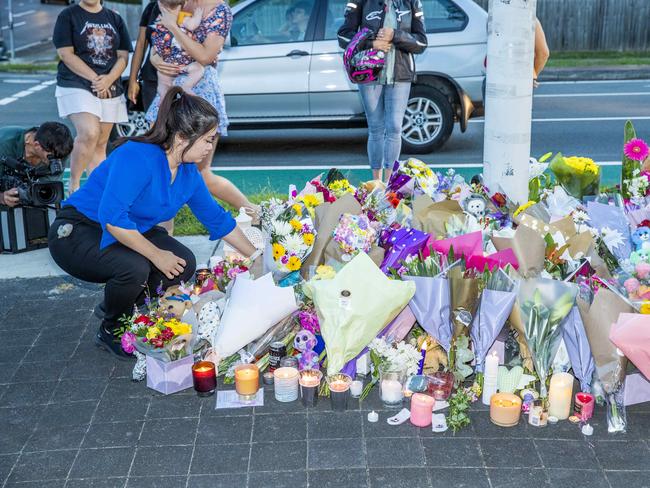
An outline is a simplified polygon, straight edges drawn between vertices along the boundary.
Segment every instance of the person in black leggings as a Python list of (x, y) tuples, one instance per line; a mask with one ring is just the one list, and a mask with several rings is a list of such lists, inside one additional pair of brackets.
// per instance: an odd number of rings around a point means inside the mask
[(106, 283), (104, 294), (105, 315), (96, 337), (96, 344), (121, 358), (129, 357), (121, 348), (116, 332), (119, 318), (132, 312), (134, 305), (143, 303), (147, 293), (189, 280), (195, 271), (195, 258), (190, 250), (168, 234), (158, 223), (170, 219), (186, 204), (209, 231), (211, 239), (223, 238), (243, 255), (257, 260), (260, 254), (236, 225), (234, 219), (211, 196), (194, 162), (201, 161), (212, 148), (213, 139), (217, 136), (218, 118), (216, 110), (205, 100), (185, 93), (176, 86), (168, 92), (161, 105), (160, 115), (148, 133), (125, 141), (93, 172), (85, 185), (62, 203), (62, 208), (51, 226), (48, 237), (50, 253), (57, 264), (70, 275), (89, 282)]

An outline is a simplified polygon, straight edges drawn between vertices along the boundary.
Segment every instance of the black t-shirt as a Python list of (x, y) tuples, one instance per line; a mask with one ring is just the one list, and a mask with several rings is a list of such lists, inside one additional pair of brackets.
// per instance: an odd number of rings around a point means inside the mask
[(157, 0), (152, 0), (145, 8), (142, 14), (139, 25), (146, 28), (146, 39), (148, 44), (148, 48), (145, 52), (145, 59), (140, 71), (140, 78), (143, 80), (155, 82), (157, 81), (157, 72), (150, 61), (151, 37), (153, 30), (153, 26), (157, 18), (161, 14)]
[[(56, 48), (73, 47), (74, 53), (78, 56), (98, 75), (108, 74), (117, 61), (117, 50), (131, 51), (131, 41), (125, 24), (119, 14), (107, 8), (95, 13), (88, 12), (79, 5), (73, 5), (63, 10), (58, 16), (53, 35), (53, 42)], [(91, 82), (77, 75), (61, 61), (58, 65), (57, 84), (62, 87), (81, 88), (91, 91)], [(121, 84), (118, 79), (117, 86), (116, 95), (121, 93)]]

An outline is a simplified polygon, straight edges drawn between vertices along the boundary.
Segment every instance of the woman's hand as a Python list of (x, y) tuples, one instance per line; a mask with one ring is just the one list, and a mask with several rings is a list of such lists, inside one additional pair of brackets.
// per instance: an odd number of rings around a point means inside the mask
[(377, 39), (373, 41), (372, 46), (375, 50), (384, 51), (382, 52), (387, 52), (389, 51), (391, 47), (391, 43), (387, 41)]
[(377, 35), (377, 39), (384, 41), (390, 42), (393, 40), (394, 36), (394, 29), (389, 27), (384, 27), (379, 30)]
[(131, 80), (129, 81), (128, 90), (128, 99), (134, 104), (138, 103), (137, 102), (137, 98), (140, 91), (140, 86), (137, 80)]
[(114, 82), (114, 81), (110, 76), (106, 75), (98, 75), (92, 82), (92, 89), (97, 93), (100, 98), (106, 98), (100, 95), (105, 92), (110, 94), (110, 90)]
[(152, 262), (167, 278), (171, 280), (183, 273), (186, 264), (185, 260), (177, 256), (170, 251), (164, 250), (158, 250), (153, 257)]
[(258, 205), (249, 202), (243, 206), (247, 215), (252, 218), (252, 225), (256, 225), (259, 224), (261, 209), (262, 208)]
[(160, 23), (166, 28), (171, 31), (172, 31), (178, 27), (177, 22), (178, 17), (181, 9), (180, 5), (172, 9), (170, 9), (159, 3), (159, 6), (161, 13)]
[(169, 63), (164, 62), (156, 53), (152, 53), (150, 60), (155, 69), (159, 72), (165, 75), (174, 77), (179, 75), (183, 69), (177, 65)]

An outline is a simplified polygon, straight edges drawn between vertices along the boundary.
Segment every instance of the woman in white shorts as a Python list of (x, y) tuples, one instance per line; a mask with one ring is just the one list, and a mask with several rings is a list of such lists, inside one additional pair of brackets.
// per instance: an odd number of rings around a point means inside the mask
[(59, 116), (69, 118), (76, 129), (76, 135), (70, 165), (70, 193), (78, 189), (84, 169), (90, 174), (106, 157), (106, 147), (114, 123), (127, 122), (128, 116), (120, 76), (126, 67), (131, 44), (127, 29), (121, 17), (114, 11), (103, 7), (100, 0), (80, 0), (78, 4), (66, 8), (58, 16), (53, 36), (53, 42), (61, 60), (58, 66), (56, 94)]

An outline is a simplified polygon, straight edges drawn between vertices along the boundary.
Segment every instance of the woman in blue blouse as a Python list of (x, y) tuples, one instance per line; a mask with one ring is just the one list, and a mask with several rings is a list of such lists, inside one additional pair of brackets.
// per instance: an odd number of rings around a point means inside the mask
[(106, 283), (104, 300), (105, 316), (96, 338), (96, 344), (122, 358), (127, 358), (114, 334), (121, 316), (132, 312), (134, 304), (143, 303), (146, 289), (155, 290), (162, 284), (163, 289), (190, 279), (195, 271), (195, 258), (190, 250), (172, 237), (157, 223), (171, 219), (185, 203), (209, 231), (211, 240), (222, 238), (245, 256), (257, 258), (258, 254), (230, 215), (211, 196), (194, 162), (201, 161), (211, 152), (219, 123), (217, 112), (206, 100), (184, 93), (180, 87), (173, 87), (161, 103), (159, 116), (148, 133), (143, 136), (131, 138), (119, 147), (93, 172), (85, 185), (63, 202), (63, 206), (49, 232), (49, 249), (56, 263), (70, 275), (89, 282)]

